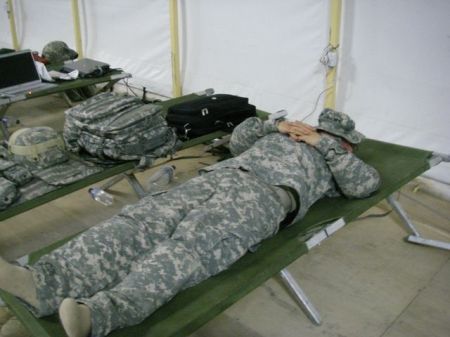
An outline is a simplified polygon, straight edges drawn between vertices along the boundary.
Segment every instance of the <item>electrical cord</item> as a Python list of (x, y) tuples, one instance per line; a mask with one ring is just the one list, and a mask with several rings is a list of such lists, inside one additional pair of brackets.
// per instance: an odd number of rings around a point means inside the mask
[(333, 88), (335, 86), (331, 86), (321, 91), (318, 96), (315, 103), (313, 108), (311, 112), (306, 115), (305, 117), (300, 120), (303, 121), (313, 114), (317, 108), (318, 104), (319, 101), (321, 96), (327, 91)]
[[(140, 96), (136, 94), (132, 88), (133, 88), (128, 82), (128, 78), (127, 78), (123, 80), (125, 81), (124, 82), (127, 89), (127, 94), (129, 94), (128, 90), (129, 91), (136, 97), (138, 97)], [(134, 89), (140, 89), (135, 87), (134, 87)]]
[[(381, 218), (386, 216), (390, 214), (393, 210), (394, 209), (391, 209), (387, 211), (382, 213), (375, 213), (369, 214), (365, 216), (362, 216), (358, 217), (352, 221), (356, 221), (363, 220), (369, 218)], [(399, 200), (400, 196), (400, 192), (398, 192), (396, 197), (397, 201)]]
[[(134, 96), (139, 97), (141, 97), (132, 89), (141, 90), (147, 94), (147, 93), (170, 99), (171, 97), (158, 93), (150, 91), (147, 88), (143, 87), (142, 88), (140, 87), (133, 86), (129, 84), (129, 79), (127, 78), (123, 80), (124, 84), (123, 84)], [(118, 83), (119, 85), (122, 83)], [(144, 97), (143, 97), (144, 99), (146, 98)]]

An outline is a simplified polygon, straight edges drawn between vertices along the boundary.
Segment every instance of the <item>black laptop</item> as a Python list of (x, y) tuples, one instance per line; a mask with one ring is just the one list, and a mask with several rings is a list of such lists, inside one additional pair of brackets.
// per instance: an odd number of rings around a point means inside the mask
[(30, 50), (23, 50), (17, 52), (2, 54), (0, 54), (0, 97), (12, 97), (17, 95), (30, 93), (50, 88), (56, 86), (56, 84), (45, 82), (41, 79), (35, 64), (32, 54)]

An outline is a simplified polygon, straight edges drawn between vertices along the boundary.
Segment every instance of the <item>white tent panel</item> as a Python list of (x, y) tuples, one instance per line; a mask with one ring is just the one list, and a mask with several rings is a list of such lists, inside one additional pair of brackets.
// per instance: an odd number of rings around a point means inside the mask
[[(18, 41), (21, 49), (31, 49), (41, 52), (44, 45), (48, 42), (54, 40), (64, 40), (69, 44), (73, 44), (74, 37), (73, 30), (70, 1), (50, 0), (41, 1), (25, 0), (17, 0), (13, 2)], [(12, 41), (10, 29), (6, 13), (6, 1), (3, 1), (6, 21), (1, 25), (7, 29), (5, 36), (0, 35), (1, 43), (5, 40), (6, 45), (11, 48), (12, 46)]]
[(211, 86), (218, 92), (227, 92), (249, 97), (251, 102), (260, 108), (271, 112), (286, 108), (291, 116), (299, 118), (311, 112), (317, 97), (324, 87), (324, 68), (319, 62), (322, 51), (327, 46), (328, 32), (328, 1), (302, 0), (273, 1), (269, 0), (226, 1), (216, 0), (183, 1), (181, 22), (182, 40), (182, 75), (184, 92), (198, 91)]
[[(83, 49), (84, 56), (101, 60), (133, 74), (133, 78), (129, 81), (140, 87), (145, 86), (148, 90), (167, 95), (171, 94), (170, 34), (169, 29), (169, 13), (168, 2), (164, 0), (155, 0), (151, 1), (141, 0), (127, 1), (111, 0), (98, 0), (96, 1), (79, 1)], [(75, 49), (75, 36), (71, 5), (71, 1), (51, 0), (16, 0), (14, 4), (16, 23), (19, 42), (22, 49), (31, 49), (41, 52), (46, 43), (55, 40), (65, 41), (70, 47)], [(0, 36), (1, 46), (12, 47), (11, 35), (5, 6), (2, 12), (2, 32)]]
[(171, 67), (170, 46), (169, 13), (168, 1), (162, 0), (155, 0), (151, 1), (145, 0), (124, 1), (118, 0), (99, 0), (95, 1), (85, 1), (82, 15), (85, 19), (83, 24), (85, 52), (86, 56), (108, 62), (114, 67), (120, 67), (132, 74), (133, 78), (130, 82), (140, 87), (145, 86), (147, 90), (167, 95), (171, 95)]
[[(270, 0), (226, 1), (214, 0), (180, 1), (182, 76), (184, 93), (201, 90), (211, 86), (218, 92), (227, 92), (247, 96), (260, 108), (270, 111), (286, 108), (293, 117), (301, 118), (310, 113), (324, 87), (324, 68), (318, 61), (327, 43), (328, 7), (328, 0), (288, 0), (281, 2)], [(103, 0), (91, 1), (79, 0), (84, 55), (110, 63), (114, 67), (120, 67), (134, 75), (130, 83), (167, 96), (171, 96), (171, 72), (169, 15), (168, 0), (136, 0), (129, 2), (114, 0)], [(29, 48), (40, 51), (45, 44), (52, 40), (62, 40), (75, 47), (71, 5), (70, 0), (16, 0), (15, 4), (17, 27), (22, 48)], [(11, 40), (8, 28), (8, 34), (3, 35), (5, 40)]]
[[(350, 114), (364, 133), (373, 138), (448, 153), (450, 148), (450, 121), (449, 68), (450, 1), (435, 0), (431, 3), (424, 0), (400, 0), (385, 2), (370, 0), (361, 1), (347, 0), (344, 4), (344, 11), (338, 82), (337, 108)], [(260, 108), (271, 112), (281, 109), (288, 109), (291, 118), (302, 119), (315, 109), (315, 114), (306, 120), (314, 123), (321, 109), (323, 97), (325, 70), (319, 61), (328, 39), (329, 0), (255, 0), (239, 1), (201, 0), (193, 1), (179, 0), (180, 21), (182, 86), (185, 93), (212, 87), (218, 92), (227, 92), (249, 97), (251, 102)], [(168, 0), (136, 0), (132, 1), (106, 0), (89, 1), (79, 0), (84, 56), (102, 60), (133, 74), (131, 84), (168, 96), (172, 94)], [(51, 40), (64, 40), (74, 49), (75, 44), (70, 0), (51, 0), (14, 0), (18, 36), (21, 47), (41, 51), (43, 46)], [(0, 47), (12, 47), (5, 0), (0, 13)], [(439, 180), (450, 182), (450, 165), (443, 165), (432, 171), (432, 175)]]
[(0, 48), (12, 48), (12, 41), (9, 24), (7, 10), (7, 2), (4, 0), (2, 2), (1, 0), (0, 11)]
[[(435, 0), (431, 2), (423, 0), (399, 0), (386, 2), (371, 0), (364, 1), (346, 1), (344, 9), (340, 71), (338, 82), (338, 108), (354, 117), (359, 128), (369, 137), (404, 145), (422, 148), (444, 153), (450, 153), (450, 83), (448, 79), (450, 72), (450, 22), (449, 18), (450, 2), (443, 0)], [(429, 172), (430, 177), (450, 183), (450, 165), (442, 164)]]

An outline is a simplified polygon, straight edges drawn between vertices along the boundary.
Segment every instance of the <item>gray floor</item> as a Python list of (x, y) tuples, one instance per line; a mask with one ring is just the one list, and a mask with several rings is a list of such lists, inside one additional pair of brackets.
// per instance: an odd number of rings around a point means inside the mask
[[(255, 290), (195, 333), (192, 337), (238, 336), (247, 337), (291, 336), (380, 337), (422, 337), (427, 336), (450, 337), (450, 252), (406, 243), (403, 239), (407, 234), (395, 213), (379, 218), (366, 218), (349, 224), (309, 253), (288, 267), (322, 315), (323, 324), (317, 327), (309, 321), (285, 290), (279, 279), (273, 278)], [(61, 238), (91, 226), (115, 213), (123, 205), (137, 200), (126, 183), (122, 182), (114, 188), (115, 204), (111, 207), (105, 207), (92, 201), (85, 190), (79, 191), (0, 223), (0, 254), (9, 259), (16, 259)], [(413, 181), (402, 189), (397, 197), (417, 225), (420, 232), (432, 238), (450, 241), (450, 202), (437, 199), (417, 190), (417, 182)], [(49, 125), (61, 130), (63, 123), (63, 110), (67, 108), (65, 102), (56, 96), (18, 104), (8, 111), (8, 115), (20, 119), (22, 126)], [(177, 161), (177, 173), (176, 182), (182, 181), (195, 174), (197, 169), (207, 163), (214, 162), (215, 158), (207, 157), (199, 159)], [(369, 210), (366, 215), (385, 213), (390, 207), (384, 202)], [(178, 155), (202, 154), (203, 147), (198, 147)], [(151, 171), (140, 174), (138, 178), (144, 183)]]

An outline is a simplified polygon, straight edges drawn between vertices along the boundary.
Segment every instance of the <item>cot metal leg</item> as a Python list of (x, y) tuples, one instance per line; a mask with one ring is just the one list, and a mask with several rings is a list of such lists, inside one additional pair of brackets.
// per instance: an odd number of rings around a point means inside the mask
[(106, 191), (114, 185), (118, 183), (124, 179), (126, 179), (131, 186), (133, 190), (137, 195), (140, 199), (146, 195), (146, 192), (144, 188), (140, 183), (135, 176), (133, 172), (129, 173), (123, 173), (116, 176), (110, 179), (100, 187), (101, 190)]
[(320, 315), (312, 303), (308, 298), (304, 292), (300, 287), (290, 272), (285, 268), (279, 272), (282, 280), (296, 300), (301, 308), (312, 322), (317, 325), (320, 325), (322, 322)]
[(434, 247), (447, 250), (450, 250), (450, 243), (445, 242), (441, 241), (423, 238), (417, 230), (398, 201), (391, 195), (387, 199), (388, 202), (398, 214), (403, 222), (406, 226), (413, 234), (408, 236), (406, 239), (410, 242), (423, 245)]
[(69, 108), (71, 107), (73, 107), (77, 104), (75, 103), (71, 100), (67, 94), (67, 92), (65, 92), (65, 91), (60, 93), (61, 97), (62, 97), (69, 107)]
[(133, 173), (124, 173), (124, 176), (127, 180), (135, 192), (138, 196), (140, 198), (144, 197), (146, 194), (146, 192), (143, 187), (139, 182)]
[(106, 191), (107, 190), (125, 178), (124, 174), (120, 174), (110, 179), (104, 184), (101, 187), (101, 189)]

